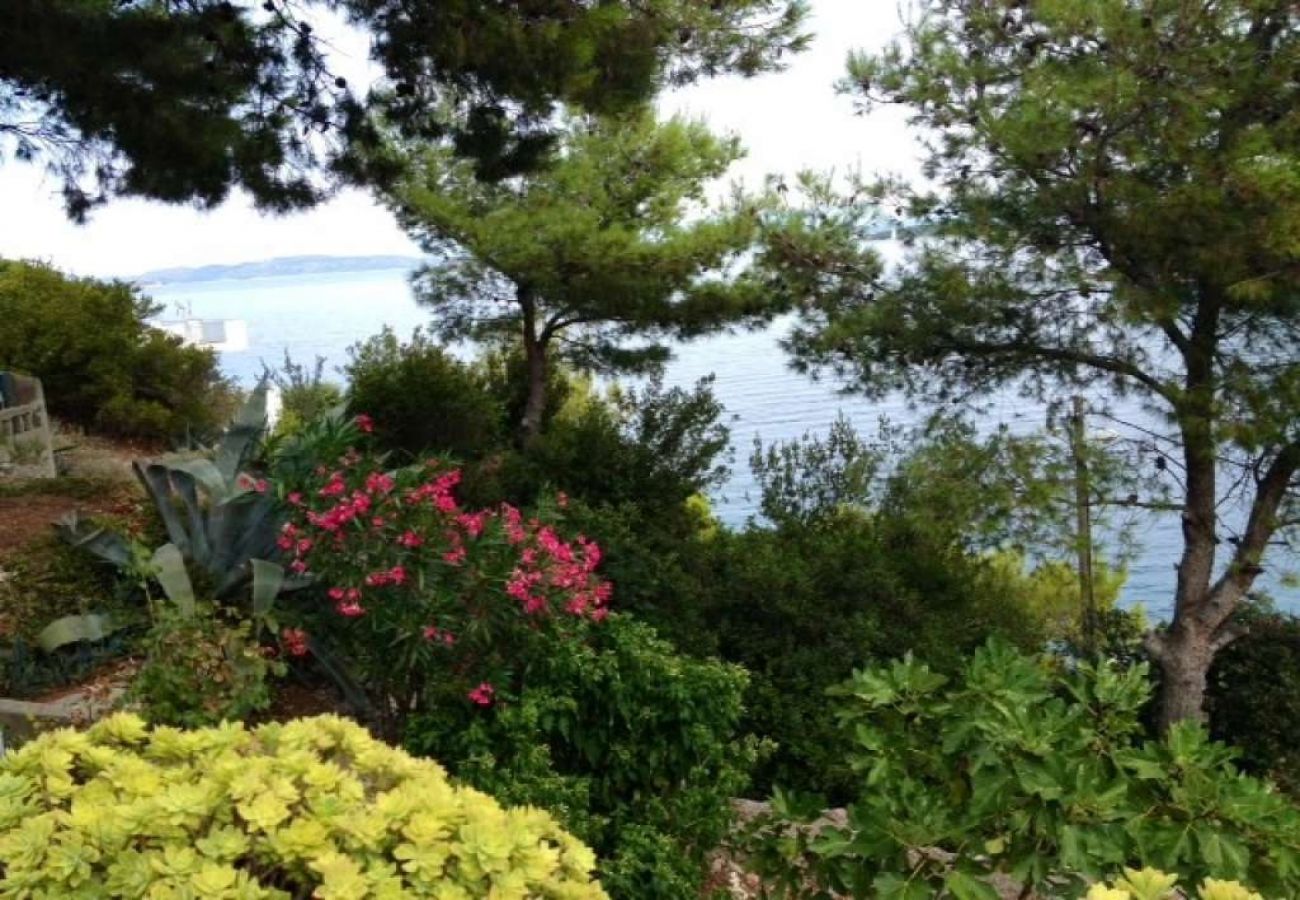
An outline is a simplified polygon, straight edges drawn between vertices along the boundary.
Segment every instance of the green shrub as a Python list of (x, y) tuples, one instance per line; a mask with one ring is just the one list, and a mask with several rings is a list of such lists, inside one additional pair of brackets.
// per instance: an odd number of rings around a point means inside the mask
[(503, 800), (545, 807), (597, 851), (602, 882), (614, 897), (699, 897), (704, 854), (721, 843), (730, 823), (729, 799), (742, 793), (759, 746), (738, 736), (746, 674), (737, 667), (682, 657), (648, 627), (626, 616), (613, 615), (584, 642), (555, 643), (540, 635), (521, 651), (520, 678), (489, 710), (475, 711), (462, 704), (446, 704), (413, 719), (407, 733), (407, 747), (443, 760), (457, 776)]
[(42, 379), (48, 408), (53, 415), (97, 431), (124, 436), (163, 439), (194, 433), (204, 435), (223, 421), (233, 405), (233, 391), (220, 374), (214, 352), (182, 345), (179, 339), (150, 328), (145, 321), (159, 309), (128, 284), (70, 277), (42, 264), (0, 261), (0, 368), (25, 371)]
[[(1230, 749), (1212, 742), (1196, 724), (1180, 723), (1161, 740), (1146, 739), (1138, 716), (1151, 691), (1144, 665), (1122, 670), (1107, 664), (1061, 669), (1048, 657), (1030, 657), (990, 642), (951, 680), (911, 658), (859, 672), (839, 689), (845, 749), (862, 785), (845, 827), (795, 835), (779, 820), (758, 853), (771, 874), (793, 884), (809, 876), (823, 887), (864, 896), (989, 896), (969, 889), (974, 881), (1001, 871), (1037, 890), (1051, 884), (1051, 895), (1079, 896), (1091, 881), (1125, 865), (1154, 865), (1192, 884), (1209, 877), (1251, 882), (1268, 896), (1296, 896), (1300, 889), (1300, 812), (1269, 784), (1235, 770)], [(808, 820), (821, 805), (782, 795), (774, 805), (779, 815)]]
[(539, 479), (596, 507), (633, 503), (642, 508), (646, 517), (683, 516), (687, 499), (722, 484), (729, 472), (721, 461), (728, 446), (729, 431), (720, 421), (724, 409), (712, 394), (712, 378), (703, 379), (691, 389), (664, 387), (660, 378), (654, 377), (640, 390), (616, 390), (606, 399), (593, 394), (561, 411), (538, 442), (528, 448), (528, 458)]
[(131, 685), (129, 699), (152, 724), (198, 727), (230, 720), (237, 721), (270, 705), (269, 674), (283, 674), (283, 666), (267, 658), (254, 638), (252, 625), (246, 621), (231, 621), (226, 612), (200, 605), (193, 613), (187, 615), (170, 606), (161, 608), (140, 645), (146, 659)]
[[(709, 540), (679, 546), (678, 555), (697, 585), (659, 599), (649, 617), (666, 635), (696, 655), (716, 654), (751, 671), (745, 729), (776, 741), (778, 749), (755, 774), (756, 786), (769, 791), (774, 784), (828, 794), (836, 804), (853, 795), (857, 783), (841, 751), (834, 711), (825, 701), (826, 689), (844, 680), (862, 660), (888, 659), (906, 650), (949, 668), (992, 634), (1000, 634), (1028, 648), (1039, 646), (1041, 635), (1035, 623), (989, 581), (979, 558), (885, 518), (846, 507), (811, 524), (795, 521), (783, 528), (724, 531)], [(611, 578), (615, 575), (614, 548), (610, 549)]]
[(503, 439), (504, 411), (489, 390), (485, 376), (451, 356), (444, 348), (417, 329), (409, 342), (403, 344), (390, 328), (350, 349), (350, 360), (345, 369), (349, 384), (347, 399), (350, 411), (372, 417), (376, 440), (383, 449), (400, 452), (413, 459), (428, 453), (440, 453), (466, 459), (477, 458), (498, 445)]
[(0, 759), (0, 897), (176, 897), (359, 900), (366, 898), (599, 898), (605, 895), (589, 876), (593, 854), (536, 809), (504, 810), (487, 795), (451, 785), (437, 763), (412, 758), (371, 738), (358, 725), (330, 716), (247, 729), (237, 724), (190, 732), (161, 727), (150, 732), (139, 718), (118, 714), (81, 733), (65, 730), (42, 736)]
[(1254, 608), (1241, 615), (1241, 620), (1250, 630), (1218, 653), (1209, 677), (1207, 707), (1212, 735), (1241, 749), (1243, 766), (1254, 773), (1271, 776), (1294, 796), (1300, 797), (1300, 623), (1300, 617)]

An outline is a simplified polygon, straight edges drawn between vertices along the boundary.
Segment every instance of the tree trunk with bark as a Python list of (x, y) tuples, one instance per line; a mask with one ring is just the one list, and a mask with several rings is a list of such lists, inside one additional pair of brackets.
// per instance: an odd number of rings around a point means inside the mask
[[(1168, 630), (1147, 635), (1146, 647), (1161, 669), (1162, 679), (1158, 721), (1162, 731), (1183, 720), (1203, 721), (1208, 675), (1217, 652), (1246, 632), (1232, 618), (1262, 570), (1260, 564), (1269, 542), (1279, 527), (1278, 515), (1300, 465), (1300, 441), (1284, 445), (1258, 475), (1246, 527), (1224, 572), (1217, 579), (1213, 578), (1217, 538), (1216, 446), (1211, 434), (1213, 419), (1209, 409), (1195, 409), (1182, 420), (1186, 488), (1183, 513), (1184, 550), (1178, 569), (1174, 616)], [(1193, 352), (1189, 357), (1189, 384), (1203, 371)]]
[(524, 411), (520, 425), (522, 442), (526, 446), (534, 442), (540, 436), (547, 399), (547, 365), (545, 341), (538, 335), (536, 302), (531, 292), (524, 286), (517, 289), (518, 301), (523, 311), (523, 343), (525, 353), (527, 388)]

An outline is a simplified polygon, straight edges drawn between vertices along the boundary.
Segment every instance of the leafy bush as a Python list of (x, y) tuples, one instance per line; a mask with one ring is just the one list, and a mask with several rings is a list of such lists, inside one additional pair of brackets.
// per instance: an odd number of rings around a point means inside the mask
[(554, 642), (539, 634), (522, 649), (521, 677), (487, 710), (475, 711), (462, 704), (447, 704), (414, 718), (407, 732), (407, 746), (443, 760), (457, 776), (503, 800), (545, 807), (597, 851), (602, 882), (614, 897), (698, 897), (705, 853), (721, 842), (730, 823), (729, 799), (744, 790), (759, 745), (737, 737), (746, 677), (738, 667), (683, 658), (644, 625), (627, 616), (614, 615), (583, 642)]
[(473, 511), (461, 508), (454, 495), (461, 471), (430, 463), (387, 473), (379, 458), (350, 450), (332, 471), (327, 470), (286, 499), (295, 512), (278, 539), (283, 551), (293, 556), (292, 572), (315, 577), (333, 607), (301, 623), (347, 660), (355, 678), (371, 692), (372, 708), (386, 734), (397, 734), (406, 714), (452, 698), (462, 705), (491, 706), (494, 691), (518, 676), (518, 645), (540, 630), (557, 642), (576, 638), (606, 615), (611, 586), (594, 575), (602, 554), (598, 546), (582, 537), (567, 542), (551, 525), (508, 504)]
[(696, 655), (716, 654), (751, 671), (745, 729), (776, 741), (778, 749), (755, 774), (756, 784), (765, 791), (776, 785), (826, 793), (838, 804), (852, 796), (857, 783), (843, 755), (834, 711), (825, 701), (825, 690), (847, 678), (860, 661), (891, 658), (906, 649), (949, 666), (995, 633), (1031, 648), (1040, 645), (1037, 624), (989, 582), (980, 559), (890, 520), (847, 508), (825, 514), (815, 526), (796, 522), (779, 529), (752, 528), (742, 532), (723, 531), (711, 539), (678, 546), (678, 556), (697, 582), (677, 596), (659, 598), (649, 617), (669, 638)]
[(211, 725), (227, 720), (239, 720), (270, 705), (269, 674), (282, 674), (284, 668), (266, 657), (254, 637), (252, 624), (246, 621), (229, 622), (228, 613), (201, 606), (188, 615), (173, 607), (161, 608), (141, 645), (146, 659), (131, 685), (130, 698), (150, 723), (189, 727)]
[(528, 449), (528, 459), (538, 474), (535, 479), (561, 489), (595, 507), (634, 503), (644, 509), (647, 516), (682, 515), (688, 498), (722, 484), (729, 470), (719, 461), (728, 447), (729, 431), (720, 421), (723, 409), (712, 393), (712, 378), (703, 379), (691, 389), (665, 388), (660, 377), (652, 377), (641, 390), (616, 390), (607, 398), (591, 395), (557, 415), (542, 438)]
[(84, 733), (65, 730), (47, 734), (0, 758), (0, 895), (97, 898), (154, 896), (232, 898), (320, 897), (324, 900), (413, 897), (604, 897), (590, 877), (592, 853), (536, 809), (504, 810), (485, 794), (451, 785), (437, 763), (412, 758), (377, 741), (352, 722), (328, 716), (247, 730), (238, 724), (190, 732), (161, 727), (150, 732), (139, 718), (121, 714), (97, 723)]
[(183, 345), (179, 339), (150, 328), (145, 321), (159, 310), (128, 284), (70, 277), (44, 264), (0, 261), (0, 369), (22, 370), (41, 378), (51, 414), (94, 430), (125, 436), (164, 439), (189, 433), (206, 434), (222, 422), (233, 404), (233, 392), (219, 372), (216, 356), (210, 351)]
[(1240, 619), (1250, 630), (1217, 654), (1209, 679), (1207, 708), (1212, 735), (1242, 749), (1242, 766), (1255, 773), (1273, 777), (1294, 796), (1300, 796), (1300, 747), (1296, 746), (1300, 730), (1300, 618), (1263, 609), (1247, 610)]
[[(1089, 889), (1086, 900), (1174, 900), (1183, 896), (1175, 892), (1179, 878), (1153, 869), (1126, 869), (1124, 875), (1109, 885), (1098, 883)], [(1207, 878), (1200, 886), (1196, 896), (1201, 900), (1264, 900), (1259, 894), (1251, 891), (1238, 882)]]
[[(1151, 864), (1191, 882), (1220, 877), (1248, 881), (1271, 896), (1296, 896), (1300, 888), (1300, 812), (1268, 784), (1235, 770), (1230, 749), (1211, 742), (1197, 725), (1181, 722), (1161, 740), (1144, 740), (1138, 714), (1150, 694), (1145, 666), (1121, 670), (1105, 665), (1064, 671), (991, 642), (952, 681), (911, 658), (857, 673), (835, 693), (846, 699), (841, 711), (848, 751), (863, 786), (843, 828), (827, 828), (815, 840), (778, 822), (759, 856), (789, 884), (809, 876), (826, 888), (883, 897), (985, 896), (969, 886), (994, 872), (1003, 872), (1031, 887), (1084, 892), (1087, 882), (1126, 864)], [(820, 804), (778, 796), (778, 813), (807, 820)]]
[(353, 413), (367, 413), (374, 421), (376, 442), (382, 449), (400, 452), (413, 460), (429, 452), (449, 454), (461, 458), (477, 458), (494, 448), (503, 441), (504, 411), (490, 391), (484, 375), (451, 356), (444, 348), (417, 329), (408, 343), (402, 343), (391, 329), (387, 329), (350, 349), (350, 361), (344, 369), (349, 380), (348, 403)]

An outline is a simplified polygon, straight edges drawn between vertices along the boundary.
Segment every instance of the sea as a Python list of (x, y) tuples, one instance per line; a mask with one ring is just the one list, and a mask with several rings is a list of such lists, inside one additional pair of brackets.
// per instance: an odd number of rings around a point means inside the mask
[[(406, 269), (391, 269), (163, 284), (145, 288), (146, 293), (167, 308), (160, 318), (174, 318), (178, 310), (201, 319), (243, 319), (250, 335), (248, 349), (219, 355), (224, 373), (247, 387), (256, 381), (266, 366), (279, 366), (287, 352), (295, 362), (311, 364), (318, 355), (326, 360), (326, 376), (343, 382), (339, 370), (348, 359), (347, 348), (389, 326), (401, 337), (430, 322), (430, 312), (415, 302)], [(708, 374), (715, 377), (714, 392), (726, 408), (734, 452), (731, 477), (712, 497), (715, 511), (726, 524), (739, 527), (758, 514), (758, 492), (747, 462), (756, 436), (766, 443), (825, 433), (837, 416), (844, 416), (868, 439), (876, 434), (882, 419), (902, 427), (919, 422), (929, 410), (914, 407), (900, 396), (874, 401), (841, 392), (839, 384), (793, 372), (779, 343), (791, 322), (779, 321), (764, 331), (718, 335), (678, 345), (664, 375), (667, 384), (689, 386)], [(1177, 515), (1149, 513), (1138, 524), (1139, 550), (1129, 564), (1122, 605), (1141, 604), (1154, 619), (1170, 616), (1175, 566), (1182, 543)], [(1041, 404), (1010, 392), (991, 398), (980, 416), (981, 428), (1003, 423), (1019, 433), (1044, 425), (1047, 411)], [(1266, 573), (1259, 583), (1280, 608), (1300, 613), (1300, 592), (1286, 575), (1300, 568), (1300, 561), (1282, 549), (1265, 558)]]

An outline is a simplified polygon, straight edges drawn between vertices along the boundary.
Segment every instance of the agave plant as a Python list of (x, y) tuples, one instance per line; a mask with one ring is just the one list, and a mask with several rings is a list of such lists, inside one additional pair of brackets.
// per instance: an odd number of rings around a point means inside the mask
[(56, 526), (62, 539), (129, 571), (145, 567), (183, 614), (192, 614), (196, 601), (195, 576), (201, 576), (213, 601), (230, 602), (249, 594), (254, 620), (264, 619), (280, 591), (302, 585), (301, 579), (287, 579), (282, 567), (271, 561), (277, 554), (276, 540), (279, 524), (274, 497), (241, 472), (266, 427), (267, 383), (260, 382), (228, 427), (212, 455), (173, 454), (133, 463), (134, 471), (157, 510), (170, 541), (154, 550), (142, 567), (138, 552), (124, 536), (69, 515)]

